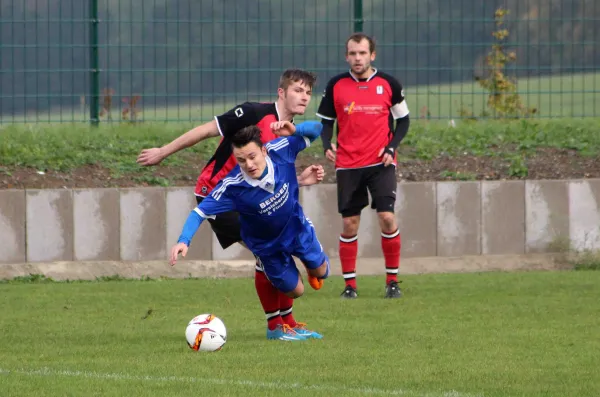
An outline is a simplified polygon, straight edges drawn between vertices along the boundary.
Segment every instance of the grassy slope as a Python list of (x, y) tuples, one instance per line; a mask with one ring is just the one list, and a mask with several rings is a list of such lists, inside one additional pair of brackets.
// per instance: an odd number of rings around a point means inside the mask
[[(116, 124), (100, 126), (97, 130), (83, 124), (21, 125), (12, 125), (0, 130), (0, 167), (32, 167), (37, 169), (54, 170), (66, 172), (81, 165), (96, 164), (109, 168), (117, 175), (132, 171), (141, 171), (134, 161), (142, 148), (159, 146), (171, 140), (193, 126), (193, 124), (161, 123), (135, 125)], [(499, 156), (512, 159), (534, 152), (537, 148), (546, 147), (573, 149), (586, 157), (600, 154), (600, 119), (560, 119), (554, 120), (499, 122), (460, 122), (455, 129), (442, 122), (427, 123), (422, 121), (412, 123), (411, 131), (403, 143), (403, 159), (429, 160), (438, 156), (453, 156), (467, 153), (476, 156)], [(177, 166), (187, 161), (196, 162), (200, 159), (208, 159), (218, 143), (218, 139), (211, 139), (168, 159), (164, 164)], [(306, 151), (305, 155), (321, 157), (322, 150), (319, 141)]]

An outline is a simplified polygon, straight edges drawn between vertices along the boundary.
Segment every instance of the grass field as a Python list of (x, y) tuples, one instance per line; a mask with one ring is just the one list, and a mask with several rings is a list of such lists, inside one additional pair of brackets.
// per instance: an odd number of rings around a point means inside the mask
[[(65, 171), (84, 165), (95, 164), (104, 166), (118, 173), (143, 170), (134, 162), (142, 148), (161, 146), (194, 126), (190, 123), (144, 123), (136, 125), (125, 124), (102, 125), (97, 129), (82, 124), (30, 125), (11, 125), (0, 130), (0, 166), (16, 166)], [(453, 128), (444, 123), (413, 122), (409, 134), (402, 144), (404, 158), (429, 160), (440, 155), (456, 156), (467, 153), (476, 156), (503, 156), (512, 157), (528, 153), (542, 147), (572, 149), (587, 157), (600, 154), (600, 119), (589, 119), (526, 120), (506, 122), (492, 121), (458, 123), (458, 128)], [(218, 144), (218, 139), (210, 139), (168, 159), (164, 165), (180, 165), (192, 159), (196, 161), (209, 158)], [(318, 139), (304, 154), (322, 158), (322, 148)]]
[[(539, 117), (600, 117), (600, 73), (584, 73), (578, 74), (518, 79), (518, 91), (526, 105), (537, 109)], [(474, 114), (479, 115), (484, 108), (487, 100), (487, 93), (474, 81), (449, 84), (412, 86), (409, 82), (403, 81), (408, 105), (414, 118), (428, 115), (433, 119), (459, 118), (461, 107), (467, 107), (473, 110)], [(154, 99), (151, 94), (143, 98), (138, 107), (141, 112), (139, 117), (145, 121), (192, 122), (196, 123), (209, 120), (215, 115), (219, 114), (244, 101), (272, 101), (276, 98), (268, 93), (250, 95), (236, 94), (222, 97), (218, 100), (207, 99), (203, 102), (188, 104), (183, 97), (179, 103), (177, 98), (171, 99), (172, 105), (164, 107), (154, 105)], [(89, 111), (85, 108), (63, 108), (50, 111), (15, 115), (0, 115), (0, 123), (77, 122), (86, 122), (89, 118)], [(310, 118), (314, 118), (320, 100), (324, 82), (320, 82), (306, 114)], [(113, 120), (120, 120), (120, 109), (113, 109)]]
[[(325, 339), (294, 343), (265, 340), (263, 317), (250, 279), (223, 279), (28, 283), (36, 278), (0, 284), (0, 328), (2, 335), (0, 354), (0, 395), (5, 396), (175, 396), (204, 395), (227, 396), (323, 396), (344, 395), (456, 397), (555, 396), (600, 396), (600, 340), (597, 333), (600, 326), (600, 272), (559, 272), (494, 273), (403, 276), (404, 299), (393, 301), (382, 299), (383, 278), (359, 277), (359, 300), (340, 302), (338, 295), (342, 280), (333, 277), (320, 292), (310, 291), (295, 303), (294, 315), (325, 335)], [(195, 353), (185, 345), (184, 330), (188, 320), (202, 312), (212, 312), (223, 319), (228, 328), (228, 341), (223, 350), (216, 353)]]

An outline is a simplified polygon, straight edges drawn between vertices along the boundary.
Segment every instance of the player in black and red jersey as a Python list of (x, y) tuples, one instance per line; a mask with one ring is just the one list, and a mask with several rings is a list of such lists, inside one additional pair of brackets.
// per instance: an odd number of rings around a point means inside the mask
[[(349, 37), (346, 43), (346, 60), (350, 66), (350, 70), (334, 77), (328, 83), (317, 113), (324, 125), (322, 139), (326, 157), (335, 163), (337, 183), (338, 208), (343, 220), (343, 230), (340, 237), (339, 254), (346, 286), (341, 296), (347, 298), (357, 298), (356, 265), (358, 232), (361, 212), (369, 203), (368, 191), (372, 198), (371, 207), (377, 211), (381, 230), (381, 242), (387, 275), (385, 293), (385, 298), (400, 298), (401, 294), (397, 278), (400, 261), (401, 239), (394, 213), (396, 194), (396, 148), (409, 129), (409, 112), (401, 84), (393, 77), (374, 68), (371, 64), (376, 56), (374, 39), (362, 33), (355, 33)], [(336, 118), (338, 128), (337, 145), (331, 142)]]
[[(271, 129), (271, 125), (281, 121), (293, 121), (294, 116), (303, 115), (310, 101), (313, 87), (316, 81), (316, 76), (308, 71), (297, 69), (287, 69), (280, 77), (277, 102), (266, 103), (245, 102), (218, 116), (211, 121), (192, 129), (161, 148), (143, 149), (138, 158), (137, 162), (143, 165), (155, 165), (174, 153), (191, 146), (207, 138), (221, 136), (221, 141), (215, 152), (202, 171), (197, 181), (195, 192), (198, 204), (208, 196), (212, 190), (237, 164), (232, 152), (231, 138), (239, 129), (256, 124), (260, 129), (262, 142), (266, 143), (278, 137)], [(265, 276), (260, 263), (256, 263), (255, 286), (266, 316), (269, 330), (281, 329), (281, 340), (294, 340), (295, 335), (301, 335), (300, 339), (322, 337), (318, 333), (306, 329), (305, 324), (296, 322), (292, 312), (293, 300), (276, 289)], [(237, 212), (227, 212), (209, 220), (211, 227), (224, 250), (236, 242), (241, 242), (239, 215)], [(310, 166), (297, 178), (300, 186), (313, 184), (323, 179), (324, 172), (322, 166)], [(277, 333), (267, 332), (268, 337)]]

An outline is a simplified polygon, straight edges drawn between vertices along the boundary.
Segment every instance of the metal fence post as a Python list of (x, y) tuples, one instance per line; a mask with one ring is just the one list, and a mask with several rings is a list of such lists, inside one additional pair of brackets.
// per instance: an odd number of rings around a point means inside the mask
[(363, 4), (362, 0), (354, 0), (354, 32), (362, 32), (363, 28)]
[(98, 0), (89, 0), (90, 14), (89, 32), (90, 36), (90, 54), (89, 52), (90, 60), (90, 122), (92, 126), (98, 126), (99, 122), (99, 72), (98, 39)]

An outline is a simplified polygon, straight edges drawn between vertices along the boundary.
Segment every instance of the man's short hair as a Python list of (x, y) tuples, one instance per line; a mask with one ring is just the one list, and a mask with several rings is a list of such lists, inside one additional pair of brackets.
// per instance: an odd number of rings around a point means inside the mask
[(300, 81), (312, 89), (316, 83), (317, 77), (314, 73), (301, 69), (287, 69), (281, 74), (279, 82), (279, 88), (286, 90), (292, 83)]
[(363, 40), (367, 40), (369, 44), (369, 49), (370, 53), (371, 53), (375, 52), (376, 46), (375, 40), (371, 37), (361, 32), (356, 32), (349, 36), (349, 37), (346, 42), (346, 53), (348, 50), (348, 43), (351, 41), (355, 41), (353, 42), (359, 43)]
[(239, 130), (232, 136), (231, 141), (232, 145), (237, 148), (241, 148), (247, 145), (252, 142), (256, 143), (259, 148), (263, 146), (261, 138), (261, 131), (259, 127), (255, 125), (251, 125), (246, 127)]

